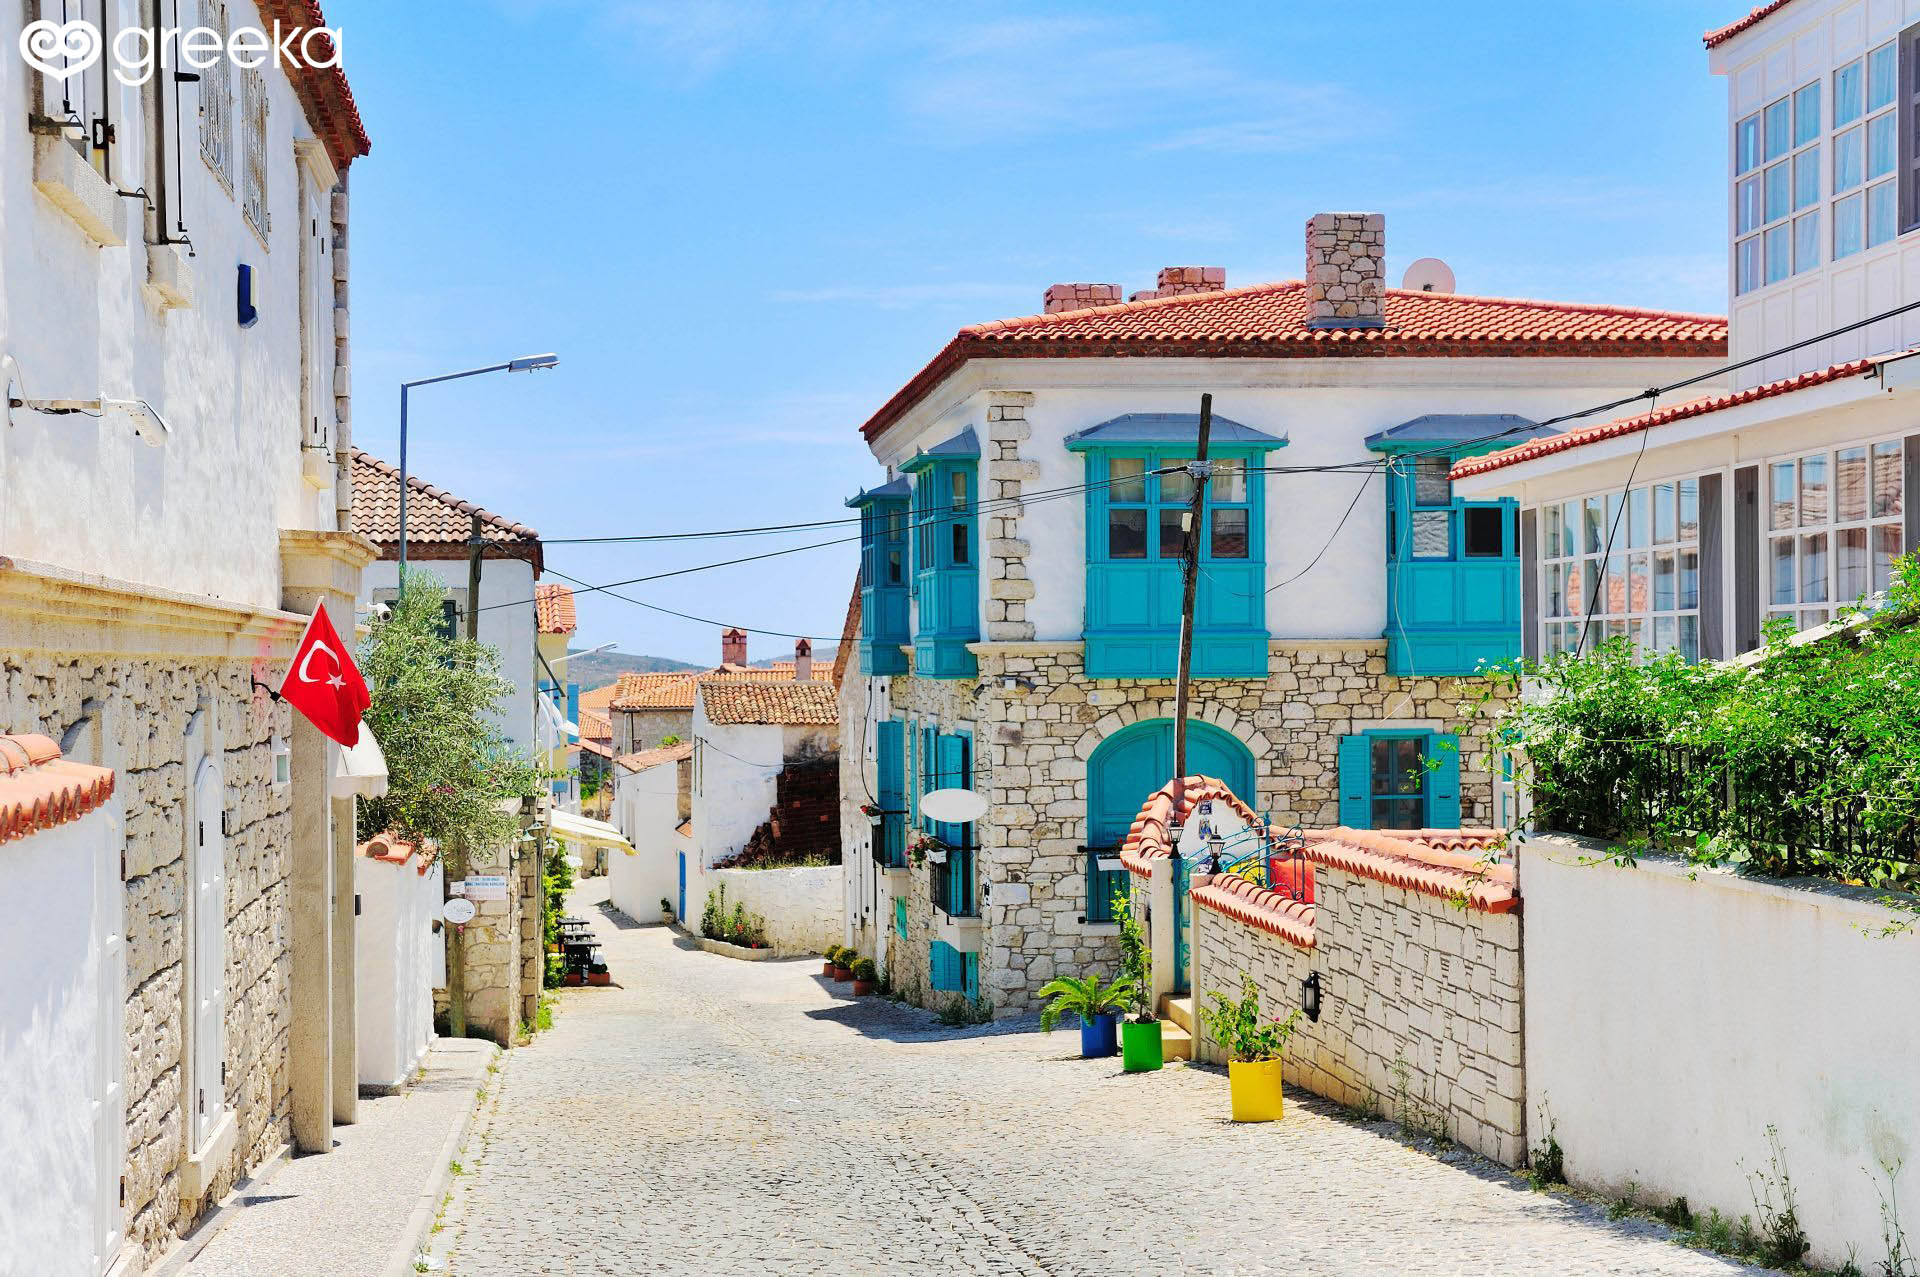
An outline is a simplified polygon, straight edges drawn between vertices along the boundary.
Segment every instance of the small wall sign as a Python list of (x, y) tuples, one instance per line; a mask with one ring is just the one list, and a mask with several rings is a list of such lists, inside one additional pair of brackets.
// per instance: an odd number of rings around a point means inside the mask
[(461, 925), (471, 921), (478, 911), (471, 900), (461, 897), (452, 897), (443, 902), (442, 915), (447, 922), (456, 925)]
[(465, 897), (470, 900), (505, 900), (507, 896), (507, 879), (505, 875), (469, 875), (465, 880)]

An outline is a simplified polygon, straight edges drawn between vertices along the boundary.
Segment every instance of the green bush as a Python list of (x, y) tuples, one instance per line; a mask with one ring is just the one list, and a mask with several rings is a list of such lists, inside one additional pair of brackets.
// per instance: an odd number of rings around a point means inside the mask
[(1242, 996), (1233, 1001), (1216, 991), (1209, 991), (1210, 1006), (1200, 1012), (1208, 1033), (1227, 1051), (1231, 1060), (1237, 1062), (1257, 1062), (1281, 1059), (1287, 1041), (1295, 1030), (1302, 1013), (1297, 1007), (1283, 1020), (1261, 1020), (1258, 989), (1250, 975), (1241, 972)]
[(877, 977), (877, 967), (871, 958), (861, 957), (854, 961), (851, 969), (854, 980), (858, 982), (870, 983), (875, 981)]
[(832, 944), (825, 949), (823, 956), (827, 962), (836, 966), (840, 965), (839, 956), (842, 951), (842, 945)]

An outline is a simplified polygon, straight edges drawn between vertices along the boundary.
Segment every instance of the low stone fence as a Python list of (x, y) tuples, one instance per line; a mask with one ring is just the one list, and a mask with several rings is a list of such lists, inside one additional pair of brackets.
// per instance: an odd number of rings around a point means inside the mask
[[(766, 869), (709, 869), (702, 884), (709, 891), (725, 886), (726, 907), (730, 914), (736, 902), (765, 919), (767, 942), (781, 956), (822, 951), (843, 939), (842, 903), (843, 899), (842, 869), (838, 864), (818, 867)], [(705, 898), (695, 899), (689, 891), (687, 925), (697, 933)]]

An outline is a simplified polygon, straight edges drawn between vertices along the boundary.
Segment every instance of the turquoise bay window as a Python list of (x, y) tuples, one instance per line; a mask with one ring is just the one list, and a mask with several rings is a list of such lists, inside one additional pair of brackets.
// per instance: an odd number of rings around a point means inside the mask
[(974, 678), (978, 663), (966, 646), (979, 640), (977, 499), (978, 443), (972, 428), (906, 461), (900, 469), (914, 476), (912, 502), (913, 596), (918, 612), (914, 641), (914, 673), (939, 678)]
[[(1183, 468), (1194, 455), (1198, 421), (1194, 414), (1128, 414), (1067, 438), (1067, 447), (1086, 456), (1087, 496), (1086, 673), (1091, 677), (1172, 677), (1176, 671), (1185, 554), (1195, 479)], [(1286, 441), (1216, 416), (1208, 450), (1214, 466), (1198, 536), (1201, 574), (1196, 591), (1193, 667), (1195, 677), (1264, 677), (1269, 665), (1265, 617), (1264, 457)]]
[(1376, 730), (1343, 737), (1338, 743), (1339, 820), (1342, 825), (1357, 829), (1456, 829), (1461, 825), (1460, 767), (1458, 737), (1424, 730)]
[(845, 504), (861, 512), (861, 631), (860, 650), (863, 673), (870, 675), (892, 675), (908, 672), (904, 646), (912, 642), (909, 623), (909, 599), (907, 526), (913, 485), (903, 477), (874, 489), (864, 491)]
[(1510, 500), (1470, 502), (1454, 497), (1447, 474), (1457, 460), (1506, 447), (1547, 432), (1520, 416), (1493, 414), (1433, 415), (1418, 418), (1368, 438), (1368, 448), (1393, 457), (1387, 475), (1387, 613), (1388, 673), (1403, 675), (1467, 675), (1480, 667), (1520, 656), (1522, 623), (1517, 504)]

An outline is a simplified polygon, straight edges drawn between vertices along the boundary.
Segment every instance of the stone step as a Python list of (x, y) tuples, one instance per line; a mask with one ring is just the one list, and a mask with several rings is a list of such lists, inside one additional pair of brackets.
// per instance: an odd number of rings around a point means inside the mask
[(1193, 1056), (1193, 1039), (1189, 1033), (1172, 1022), (1162, 1021), (1162, 1051), (1164, 1060), (1191, 1060)]
[(1190, 1035), (1194, 1032), (1193, 1000), (1191, 996), (1178, 996), (1170, 995), (1163, 995), (1160, 1001), (1160, 1016), (1176, 1025)]

